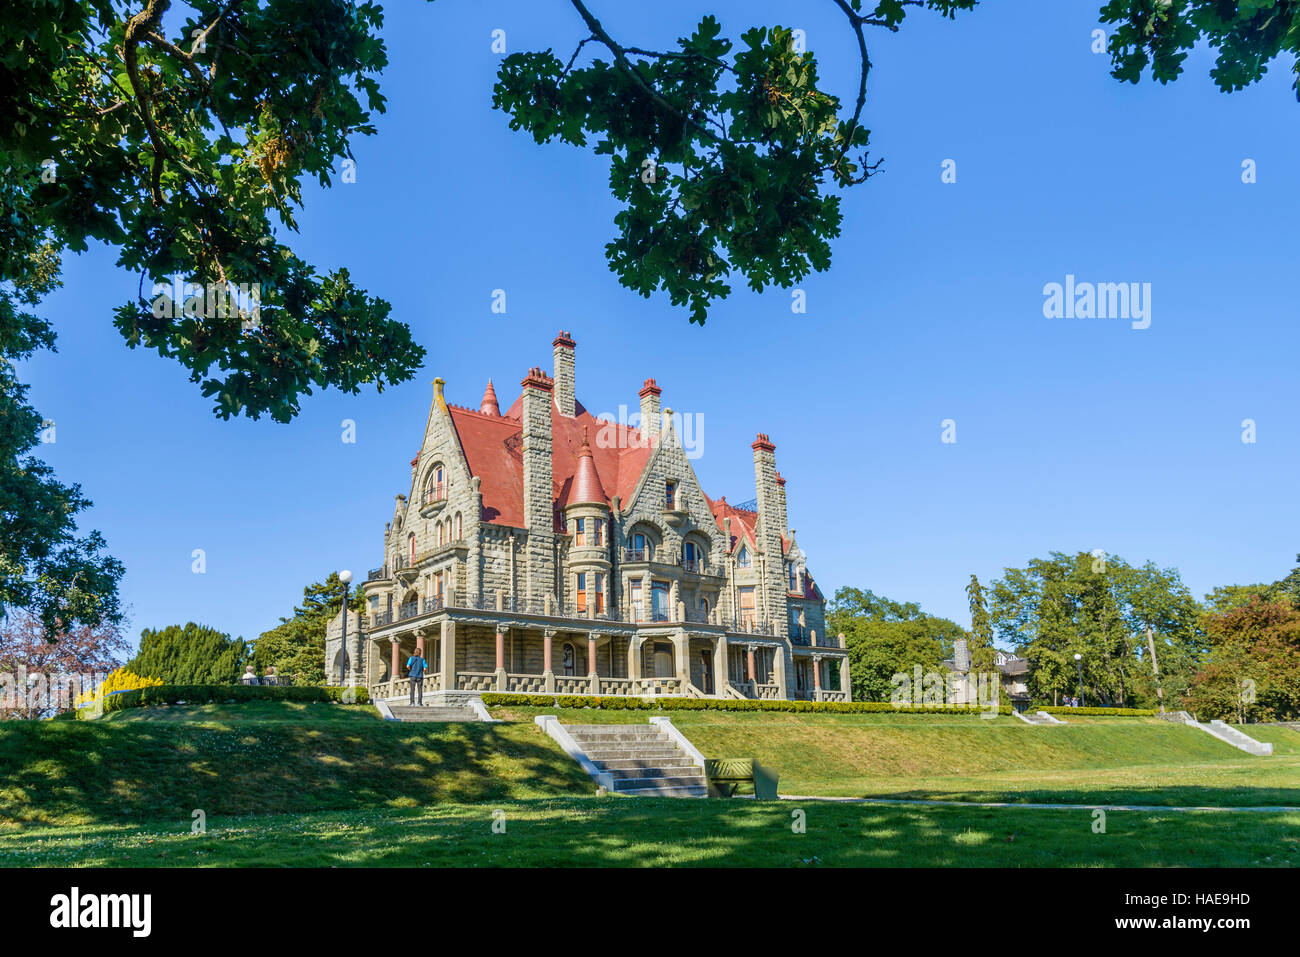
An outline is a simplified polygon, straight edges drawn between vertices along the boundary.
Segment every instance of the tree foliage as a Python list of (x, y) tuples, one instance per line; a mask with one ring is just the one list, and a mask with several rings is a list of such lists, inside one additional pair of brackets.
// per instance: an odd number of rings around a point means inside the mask
[(1205, 617), (1209, 648), (1205, 661), (1193, 680), (1187, 694), (1187, 706), (1201, 718), (1230, 718), (1238, 722), (1294, 719), (1300, 717), (1300, 611), (1290, 601), (1268, 601), (1255, 595), (1245, 604)]
[(1100, 10), (1100, 22), (1120, 24), (1107, 41), (1113, 64), (1112, 76), (1135, 84), (1149, 67), (1152, 77), (1165, 84), (1181, 75), (1187, 54), (1198, 42), (1206, 42), (1217, 54), (1210, 76), (1222, 92), (1237, 91), (1263, 78), (1274, 58), (1292, 55), (1293, 87), (1300, 100), (1300, 62), (1293, 57), (1300, 52), (1300, 3), (1295, 0), (1128, 0), (1108, 0)]
[[(119, 623), (107, 621), (95, 626), (81, 625), (56, 635), (54, 641), (48, 640), (48, 632), (39, 617), (31, 612), (13, 610), (0, 621), (0, 676), (14, 682), (12, 698), (5, 694), (4, 681), (0, 678), (0, 719), (28, 719), (46, 717), (60, 708), (71, 706), (71, 700), (60, 700), (59, 696), (65, 692), (78, 693), (76, 686), (70, 689), (59, 682), (74, 675), (82, 691), (90, 687), (96, 676), (102, 677), (118, 668), (130, 647)], [(42, 675), (40, 684), (31, 684), (31, 678)], [(25, 689), (17, 687), (21, 683), (30, 685)]]
[[(325, 666), (325, 636), (328, 622), (338, 615), (343, 599), (343, 586), (336, 573), (331, 573), (325, 581), (311, 584), (304, 588), (302, 605), (295, 607), (292, 617), (282, 619), (279, 625), (261, 634), (253, 644), (252, 660), (259, 672), (264, 673), (269, 666), (274, 666), (277, 674), (299, 685), (323, 685), (326, 679)], [(364, 596), (358, 588), (351, 593), (349, 607), (356, 612), (364, 611)]]
[(1151, 626), (1157, 639), (1157, 652), (1167, 688), (1185, 680), (1205, 647), (1198, 623), (1200, 608), (1174, 568), (1161, 569), (1152, 563), (1134, 567), (1117, 556), (1053, 552), (1046, 558), (1032, 560), (1023, 568), (1007, 568), (992, 589), (992, 622), (998, 637), (1031, 661), (1030, 692), (1040, 700), (1055, 700), (1058, 695), (1074, 693), (1078, 679), (1074, 654), (1081, 654), (1085, 699), (1107, 705), (1153, 706), (1157, 698), (1144, 631)]
[(828, 626), (830, 633), (844, 633), (848, 651), (853, 699), (860, 701), (888, 701), (892, 690), (891, 677), (897, 673), (913, 674), (914, 667), (921, 666), (923, 673), (943, 671), (942, 661), (952, 654), (953, 641), (967, 636), (965, 630), (950, 620), (925, 614), (916, 603), (900, 603), (866, 590), (843, 587), (837, 590), (828, 608)]
[[(772, 284), (788, 287), (831, 264), (831, 241), (841, 230), (840, 198), (827, 190), (862, 183), (880, 166), (867, 160), (868, 130), (863, 124), (869, 61), (865, 31), (871, 27), (897, 31), (910, 7), (927, 7), (949, 17), (977, 0), (883, 0), (872, 6), (859, 0), (835, 0), (856, 39), (860, 57), (859, 83), (853, 108), (842, 111), (840, 98), (822, 89), (816, 57), (796, 47), (790, 28), (756, 26), (742, 33), (738, 45), (722, 35), (717, 19), (707, 15), (673, 50), (657, 51), (621, 44), (580, 0), (570, 0), (588, 32), (565, 62), (550, 49), (512, 54), (501, 63), (492, 104), (510, 115), (510, 127), (527, 131), (539, 143), (558, 141), (585, 148), (593, 138), (595, 154), (609, 157), (609, 186), (620, 207), (605, 257), (622, 284), (646, 297), (663, 290), (674, 305), (689, 306), (692, 322), (704, 323), (711, 303), (730, 294), (729, 275), (735, 270), (758, 292)], [(578, 66), (589, 44), (603, 53)]]
[(173, 625), (160, 629), (143, 629), (138, 652), (125, 666), (137, 676), (158, 678), (165, 684), (195, 685), (200, 684), (233, 684), (238, 682), (249, 660), (251, 649), (243, 639), (232, 639), (229, 635), (209, 627), (190, 622), (182, 626)]

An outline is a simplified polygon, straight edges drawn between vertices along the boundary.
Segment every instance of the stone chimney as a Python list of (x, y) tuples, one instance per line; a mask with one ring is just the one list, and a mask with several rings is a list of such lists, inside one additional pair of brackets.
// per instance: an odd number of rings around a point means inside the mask
[(556, 408), (561, 415), (572, 417), (576, 415), (575, 380), (575, 342), (567, 331), (562, 330), (553, 342), (554, 350), (554, 399)]
[(647, 440), (652, 447), (657, 446), (660, 432), (661, 418), (660, 398), (662, 391), (657, 385), (655, 379), (648, 377), (639, 393), (640, 399), (640, 431), (643, 438)]
[(767, 434), (759, 433), (751, 447), (753, 451), (757, 498), (757, 519), (754, 536), (762, 555), (762, 574), (767, 598), (766, 617), (776, 628), (778, 634), (784, 636), (788, 633), (787, 590), (782, 543), (783, 528), (780, 504), (780, 488), (775, 464), (774, 445)]
[(776, 495), (779, 527), (782, 532), (788, 533), (789, 526), (788, 523), (786, 491), (786, 481), (782, 475), (778, 471), (776, 474)]
[(535, 366), (522, 381), (523, 393), (522, 425), (523, 499), (525, 522), (528, 533), (525, 562), (525, 593), (530, 601), (540, 607), (546, 595), (553, 594), (555, 574), (554, 557), (554, 516), (552, 462), (552, 404), (554, 381)]

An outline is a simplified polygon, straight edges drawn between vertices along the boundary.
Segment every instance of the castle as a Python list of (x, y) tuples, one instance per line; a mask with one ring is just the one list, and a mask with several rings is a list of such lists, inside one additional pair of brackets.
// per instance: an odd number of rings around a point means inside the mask
[(424, 688), (431, 693), (501, 691), (845, 701), (851, 696), (844, 640), (825, 634), (824, 599), (787, 524), (785, 481), (776, 469), (774, 444), (761, 432), (752, 446), (757, 496), (751, 508), (706, 496), (698, 482), (654, 378), (641, 387), (639, 428), (594, 417), (575, 398), (576, 344), (566, 331), (553, 341), (553, 375), (534, 367), (522, 378), (520, 397), (502, 413), (490, 380), (478, 409), (449, 405), (438, 377), (419, 452), (410, 464), (410, 484), (384, 528), (383, 561), (361, 584), (367, 610), (348, 614), (345, 657), (340, 614), (327, 631), (326, 670), (331, 684), (364, 684), (375, 697), (406, 696), (405, 660), (418, 649), (431, 664)]

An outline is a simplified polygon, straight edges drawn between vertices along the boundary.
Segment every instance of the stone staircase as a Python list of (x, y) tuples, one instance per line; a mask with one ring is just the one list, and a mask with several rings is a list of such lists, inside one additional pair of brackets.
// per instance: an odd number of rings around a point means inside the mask
[(476, 722), (481, 720), (480, 715), (469, 707), (457, 705), (429, 705), (389, 704), (388, 708), (395, 720), (403, 722)]
[(1020, 712), (1012, 711), (1013, 715), (1026, 723), (1033, 725), (1058, 725), (1067, 723), (1044, 711), (1028, 712)]
[(1258, 756), (1265, 756), (1273, 754), (1273, 744), (1258, 741), (1236, 728), (1220, 720), (1212, 720), (1208, 722), (1199, 722), (1187, 711), (1160, 713), (1159, 718), (1202, 730), (1244, 752)]
[(661, 729), (652, 725), (565, 725), (564, 729), (609, 786), (612, 793), (629, 796), (704, 797), (707, 791), (703, 771), (693, 756), (684, 751)]

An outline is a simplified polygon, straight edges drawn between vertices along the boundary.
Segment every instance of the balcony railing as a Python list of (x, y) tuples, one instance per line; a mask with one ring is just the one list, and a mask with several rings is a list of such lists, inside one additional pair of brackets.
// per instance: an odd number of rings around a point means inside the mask
[(691, 574), (702, 573), (704, 570), (704, 564), (702, 560), (698, 559), (682, 559), (681, 566), (685, 572)]
[(370, 570), (367, 577), (367, 582), (386, 579), (389, 577), (387, 565), (374, 569)]
[(628, 548), (624, 550), (624, 562), (631, 563), (645, 562), (650, 560), (650, 549), (638, 549)]

